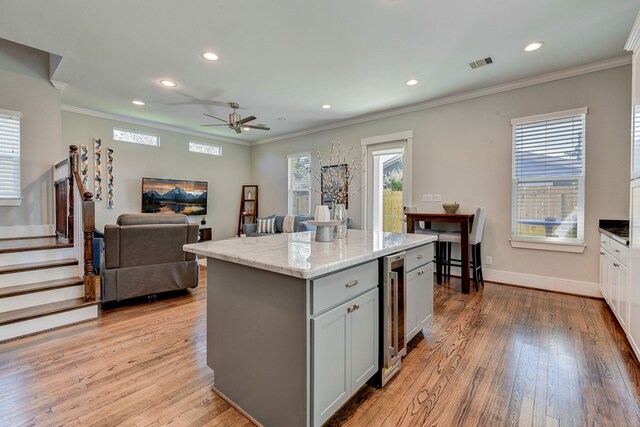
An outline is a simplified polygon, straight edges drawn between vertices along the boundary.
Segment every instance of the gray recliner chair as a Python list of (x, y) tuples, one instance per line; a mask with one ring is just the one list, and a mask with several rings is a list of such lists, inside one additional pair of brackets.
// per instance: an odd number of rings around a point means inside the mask
[(184, 244), (198, 242), (198, 224), (190, 224), (186, 216), (181, 214), (123, 214), (118, 217), (117, 225), (105, 225), (104, 236), (104, 254), (101, 265), (101, 278), (102, 302), (119, 301), (131, 298), (196, 287), (198, 283), (199, 269), (195, 255), (182, 250)]

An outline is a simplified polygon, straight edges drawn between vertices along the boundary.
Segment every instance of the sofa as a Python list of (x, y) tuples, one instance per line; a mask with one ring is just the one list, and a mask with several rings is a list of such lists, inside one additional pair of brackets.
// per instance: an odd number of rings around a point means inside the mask
[[(306, 223), (315, 217), (308, 215), (295, 215), (294, 222), (293, 232), (315, 231), (316, 227)], [(272, 233), (257, 233), (257, 224), (243, 224), (242, 230), (244, 234), (250, 237), (253, 237), (270, 235)], [(276, 234), (283, 232), (283, 226), (285, 215), (272, 215), (268, 218), (274, 217), (275, 219), (274, 225)], [(352, 229), (352, 222), (349, 217), (347, 220), (347, 228)]]
[(104, 250), (101, 262), (101, 290), (102, 302), (120, 301), (136, 297), (159, 294), (163, 292), (194, 288), (198, 285), (199, 268), (195, 254), (184, 252), (182, 248), (184, 244), (198, 242), (198, 224), (191, 224), (184, 214), (123, 214), (118, 217), (116, 225), (106, 225), (104, 231)]

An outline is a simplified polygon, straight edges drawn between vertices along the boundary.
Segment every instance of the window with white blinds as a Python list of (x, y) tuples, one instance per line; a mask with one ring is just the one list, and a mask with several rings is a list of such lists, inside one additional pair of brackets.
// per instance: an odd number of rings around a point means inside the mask
[(512, 120), (513, 147), (512, 202), (512, 240), (528, 241), (548, 243), (582, 244), (584, 240), (585, 149), (585, 121), (587, 108)]
[(0, 110), (0, 204), (12, 204), (11, 201), (19, 201), (21, 197), (20, 166), (20, 122), (21, 114), (17, 112), (13, 112), (4, 110)]
[(301, 153), (288, 156), (288, 213), (292, 215), (305, 214), (310, 214), (310, 186), (311, 182), (310, 171), (310, 153)]

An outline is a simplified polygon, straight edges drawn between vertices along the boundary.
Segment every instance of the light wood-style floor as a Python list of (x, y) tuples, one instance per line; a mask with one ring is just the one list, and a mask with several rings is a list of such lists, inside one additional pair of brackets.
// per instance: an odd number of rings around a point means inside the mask
[[(451, 284), (436, 288), (435, 319), (429, 328), (410, 343), (410, 351), (399, 374), (384, 389), (364, 388), (327, 424), (355, 426), (403, 426), (596, 425), (613, 426), (640, 425), (640, 368), (610, 311), (602, 301), (488, 283), (482, 291), (462, 296), (458, 281)], [(187, 294), (149, 304), (144, 302), (105, 311), (99, 320), (0, 344), (0, 426), (40, 425), (45, 426), (158, 426), (244, 426), (252, 424), (211, 391), (212, 373), (206, 365), (205, 330), (206, 272), (199, 287)]]

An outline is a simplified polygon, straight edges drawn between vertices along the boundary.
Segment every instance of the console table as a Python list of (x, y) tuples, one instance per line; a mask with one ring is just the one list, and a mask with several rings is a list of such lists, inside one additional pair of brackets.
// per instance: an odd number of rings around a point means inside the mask
[[(406, 213), (407, 223), (407, 233), (414, 233), (414, 222), (419, 221), (425, 221), (425, 223), (435, 222), (460, 223), (461, 243), (461, 277), (462, 281), (461, 286), (462, 293), (470, 294), (470, 274), (468, 242), (469, 236), (470, 225), (473, 221), (474, 214), (468, 214), (428, 213)], [(431, 225), (425, 224), (427, 229)]]

